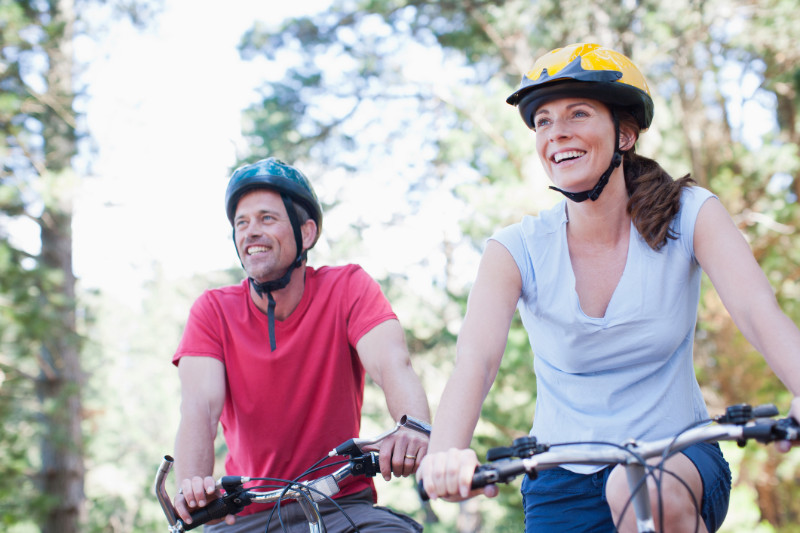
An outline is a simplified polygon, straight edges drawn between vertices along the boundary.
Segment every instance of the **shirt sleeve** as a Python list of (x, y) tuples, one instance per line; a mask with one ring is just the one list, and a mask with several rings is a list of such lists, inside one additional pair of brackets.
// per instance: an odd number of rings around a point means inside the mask
[(489, 239), (494, 240), (501, 244), (508, 250), (515, 262), (519, 270), (523, 287), (528, 287), (533, 284), (534, 276), (530, 257), (532, 257), (528, 249), (528, 244), (526, 240), (523, 223), (516, 223), (496, 231)]
[(681, 204), (678, 225), (679, 223), (679, 238), (683, 245), (685, 251), (692, 261), (697, 262), (694, 252), (694, 234), (697, 217), (702, 206), (708, 199), (716, 196), (708, 190), (700, 187), (686, 187), (682, 189)]
[(205, 292), (195, 302), (192, 307), (180, 341), (172, 360), (173, 364), (177, 366), (181, 358), (185, 356), (200, 356), (211, 357), (224, 362), (222, 342), (219, 332), (219, 320), (215, 317), (209, 293)]
[(377, 325), (391, 319), (398, 319), (389, 302), (383, 293), (378, 283), (360, 267), (354, 267), (349, 277), (346, 292), (349, 301), (348, 322), (348, 341), (354, 347), (364, 335)]

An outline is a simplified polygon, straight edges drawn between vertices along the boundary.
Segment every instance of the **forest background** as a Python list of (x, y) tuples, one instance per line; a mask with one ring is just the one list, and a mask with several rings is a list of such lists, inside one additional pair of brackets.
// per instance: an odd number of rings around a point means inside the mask
[[(325, 209), (324, 234), (309, 259), (312, 265), (358, 262), (380, 281), (406, 329), (408, 343), (434, 409), (453, 363), (455, 340), (481, 249), (493, 230), (555, 203), (534, 153), (532, 135), (504, 101), (539, 54), (570, 42), (595, 41), (626, 53), (645, 71), (656, 105), (655, 124), (641, 139), (637, 151), (658, 160), (676, 177), (688, 173), (719, 196), (750, 243), (784, 310), (800, 324), (800, 238), (798, 124), (800, 77), (800, 27), (793, 23), (797, 0), (509, 0), (505, 1), (339, 0), (297, 4), (293, 13), (273, 2), (226, 2), (226, 9), (180, 0), (0, 0), (0, 268), (0, 528), (12, 532), (138, 532), (166, 530), (151, 489), (160, 457), (171, 452), (178, 413), (177, 374), (169, 362), (192, 301), (206, 288), (242, 279), (221, 205), (227, 176), (237, 164), (276, 154), (311, 176)], [(775, 403), (785, 413), (790, 397), (730, 319), (705, 279), (695, 346), (697, 375), (713, 414), (736, 402)], [(735, 472), (733, 503), (723, 531), (800, 531), (799, 456), (762, 447), (725, 448)], [(500, 374), (486, 402), (473, 444), (481, 454), (528, 431), (536, 390), (527, 338), (515, 320)], [(518, 485), (504, 488), (501, 498), (422, 507), (408, 479), (378, 484), (381, 500), (426, 522), (426, 531), (520, 531)], [(363, 433), (376, 432), (390, 424), (379, 391), (369, 385)], [(145, 118), (139, 101), (118, 88), (136, 89), (142, 78), (162, 92), (155, 119)], [(136, 35), (166, 35), (171, 49), (156, 44), (117, 55), (103, 46)], [(236, 45), (217, 38), (235, 16), (242, 28)], [(175, 21), (176, 4), (189, 14)]]

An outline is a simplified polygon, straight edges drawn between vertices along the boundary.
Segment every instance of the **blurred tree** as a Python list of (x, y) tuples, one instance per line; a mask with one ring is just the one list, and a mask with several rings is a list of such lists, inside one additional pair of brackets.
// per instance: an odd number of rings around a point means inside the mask
[[(469, 286), (457, 266), (471, 263), (493, 230), (553, 203), (554, 197), (547, 193), (534, 153), (532, 136), (504, 100), (538, 54), (578, 40), (599, 42), (628, 54), (647, 75), (656, 104), (655, 125), (641, 138), (639, 151), (657, 159), (677, 177), (690, 172), (698, 183), (715, 191), (744, 231), (787, 313), (800, 322), (797, 215), (798, 178), (797, 128), (799, 68), (796, 46), (800, 30), (790, 22), (795, 0), (739, 0), (615, 1), (545, 0), (534, 3), (524, 1), (342, 0), (322, 14), (290, 20), (275, 28), (257, 24), (242, 38), (242, 57), (271, 61), (270, 78), (262, 89), (263, 101), (245, 111), (245, 131), (250, 141), (249, 160), (275, 154), (298, 162), (318, 175), (327, 175), (321, 187), (331, 213), (348, 198), (347, 188), (364, 188), (371, 180), (382, 179), (406, 200), (394, 204), (378, 195), (369, 198), (390, 210), (377, 229), (355, 216), (350, 233), (330, 236), (351, 255), (368, 234), (395, 235), (400, 224), (413, 228), (415, 220), (436, 209), (438, 222), (422, 231), (443, 236), (435, 249), (426, 248), (419, 261), (431, 270), (433, 291), (419, 291), (407, 265), (386, 267), (386, 288), (396, 307), (414, 309), (404, 318), (413, 350), (426, 355), (423, 372), (433, 401), (439, 398), (439, 379), (448, 375)], [(787, 406), (788, 396), (732, 322), (706, 283), (698, 330), (697, 369), (712, 410), (743, 401), (772, 401)], [(536, 391), (526, 336), (515, 321), (499, 377), (486, 402), (474, 441), (479, 453), (528, 430)], [(760, 478), (743, 475), (741, 481), (756, 486), (762, 517), (774, 526), (797, 523), (796, 510), (780, 503), (792, 493), (796, 470), (782, 474), (774, 457), (763, 461), (763, 452), (743, 454), (743, 473), (756, 463), (768, 473)], [(519, 529), (520, 514), (486, 507), (468, 528), (475, 530)], [(518, 505), (512, 493), (502, 503)]]
[[(75, 108), (77, 73), (73, 49), (75, 36), (88, 28), (78, 15), (93, 3), (57, 0), (49, 1), (0, 1), (0, 128), (4, 140), (0, 153), (0, 296), (3, 305), (0, 324), (0, 370), (5, 380), (0, 380), (0, 412), (4, 446), (0, 454), (1, 487), (4, 524), (33, 520), (46, 532), (78, 532), (85, 517), (84, 477), (85, 473), (82, 398), (85, 376), (80, 364), (82, 340), (78, 326), (79, 309), (75, 289), (76, 281), (72, 269), (72, 233), (73, 196), (77, 180), (74, 164), (81, 133)], [(136, 1), (118, 5), (135, 19), (139, 14)]]

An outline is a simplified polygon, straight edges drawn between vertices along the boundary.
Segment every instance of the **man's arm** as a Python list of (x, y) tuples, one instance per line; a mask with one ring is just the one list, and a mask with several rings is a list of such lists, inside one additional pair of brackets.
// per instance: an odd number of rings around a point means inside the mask
[(206, 505), (210, 499), (215, 499), (215, 481), (213, 477), (214, 461), (214, 443), (225, 397), (225, 372), (223, 363), (211, 357), (183, 357), (179, 363), (179, 374), (181, 385), (181, 417), (175, 443), (175, 470), (180, 492), (175, 499), (176, 511), (185, 522), (189, 519), (189, 511)]
[[(356, 348), (361, 361), (372, 380), (382, 388), (390, 414), (396, 422), (405, 414), (425, 421), (430, 421), (430, 413), (426, 395), (419, 379), (412, 367), (402, 327), (397, 320), (388, 320), (378, 325), (365, 334), (357, 343)], [(428, 439), (422, 434), (412, 430), (402, 429), (381, 444), (380, 453), (381, 472), (388, 482), (393, 472), (396, 476), (408, 476), (414, 472), (427, 451)]]

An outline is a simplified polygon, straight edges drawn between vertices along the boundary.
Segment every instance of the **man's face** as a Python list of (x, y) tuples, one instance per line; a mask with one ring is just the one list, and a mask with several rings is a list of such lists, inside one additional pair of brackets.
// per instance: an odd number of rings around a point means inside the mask
[(297, 250), (293, 230), (283, 201), (279, 193), (265, 189), (257, 189), (246, 193), (239, 200), (234, 217), (234, 238), (238, 254), (248, 275), (260, 283), (281, 277), (295, 259)]

